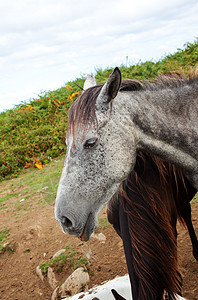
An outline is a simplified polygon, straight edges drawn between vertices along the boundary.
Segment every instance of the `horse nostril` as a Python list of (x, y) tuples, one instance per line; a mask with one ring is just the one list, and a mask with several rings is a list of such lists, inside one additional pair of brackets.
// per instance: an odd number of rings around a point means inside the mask
[(61, 223), (63, 223), (67, 228), (72, 227), (72, 223), (67, 217), (63, 216), (62, 219)]

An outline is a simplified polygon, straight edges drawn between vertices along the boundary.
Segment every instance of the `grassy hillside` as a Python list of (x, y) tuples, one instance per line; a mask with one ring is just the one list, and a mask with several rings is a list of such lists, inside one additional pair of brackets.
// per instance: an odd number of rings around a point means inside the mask
[[(37, 96), (37, 99), (33, 99), (27, 103), (23, 103), (17, 106), (13, 109), (0, 114), (0, 135), (1, 139), (0, 150), (0, 168), (1, 180), (8, 177), (17, 175), (20, 170), (34, 166), (38, 168), (43, 168), (49, 161), (65, 152), (66, 148), (65, 143), (65, 136), (67, 125), (67, 116), (69, 107), (81, 92), (80, 88), (77, 87), (74, 82), (68, 82), (65, 86), (53, 91), (49, 91)], [(179, 71), (182, 69), (187, 72), (191, 67), (195, 66), (198, 61), (198, 39), (193, 43), (186, 43), (183, 49), (179, 49), (176, 53), (168, 55), (157, 62), (148, 61), (144, 63), (140, 62), (127, 68), (124, 66), (120, 66), (123, 78), (149, 79), (154, 77), (161, 73), (172, 71)], [(114, 68), (108, 68), (104, 70), (96, 69), (96, 77), (97, 83), (105, 81)], [(74, 81), (80, 86), (83, 86), (85, 78), (81, 77)]]

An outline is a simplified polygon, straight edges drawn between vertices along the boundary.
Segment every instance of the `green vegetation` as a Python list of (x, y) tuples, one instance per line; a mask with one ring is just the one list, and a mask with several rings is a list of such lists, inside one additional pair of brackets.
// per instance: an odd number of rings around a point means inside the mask
[(0, 114), (0, 134), (1, 138), (0, 151), (0, 168), (1, 178), (15, 174), (24, 168), (35, 166), (40, 169), (54, 158), (65, 152), (65, 138), (67, 123), (67, 116), (68, 110), (74, 100), (78, 94), (77, 88), (72, 82), (71, 84), (52, 92), (47, 92), (43, 95), (40, 95), (38, 99), (31, 100), (29, 104), (24, 103), (16, 106), (14, 109), (4, 112)]
[[(80, 88), (76, 86), (74, 82), (68, 82), (65, 86), (54, 91), (43, 92), (37, 99), (32, 99), (27, 103), (23, 103), (8, 111), (0, 113), (0, 135), (1, 139), (0, 150), (0, 168), (1, 180), (11, 176), (17, 176), (18, 172), (25, 168), (34, 167), (41, 169), (49, 163), (54, 158), (64, 153), (66, 149), (65, 142), (65, 137), (67, 125), (67, 120), (68, 110), (73, 102), (81, 92)], [(180, 49), (174, 54), (168, 55), (157, 62), (149, 61), (136, 64), (129, 67), (120, 66), (123, 78), (149, 79), (154, 77), (161, 73), (172, 71), (183, 71), (188, 72), (191, 67), (195, 66), (198, 61), (198, 39), (193, 43), (185, 43), (184, 49)], [(104, 70), (96, 69), (96, 79), (98, 83), (105, 81), (114, 68), (108, 68)], [(74, 80), (78, 85), (82, 87), (85, 79), (84, 77)]]
[[(48, 267), (52, 267), (57, 273), (60, 273), (65, 265), (70, 268), (72, 269), (76, 269), (80, 267), (85, 267), (89, 262), (86, 258), (82, 257), (79, 257), (80, 255), (78, 251), (76, 251), (73, 245), (69, 245), (65, 247), (65, 252), (62, 253), (58, 256), (49, 260), (50, 261), (45, 262), (42, 264), (41, 264), (39, 268), (40, 268), (44, 276), (47, 273), (48, 269)], [(86, 272), (86, 267), (85, 270)]]
[(8, 238), (9, 234), (9, 233), (8, 229), (1, 229), (0, 232), (0, 245), (2, 248), (2, 244), (5, 243)]
[(25, 254), (30, 253), (31, 250), (30, 249), (26, 249), (26, 251), (25, 249), (23, 253)]
[(10, 243), (9, 241), (8, 243), (9, 234), (9, 230), (5, 228), (4, 229), (0, 229), (0, 255), (6, 252), (8, 252), (10, 254), (15, 252), (15, 245)]

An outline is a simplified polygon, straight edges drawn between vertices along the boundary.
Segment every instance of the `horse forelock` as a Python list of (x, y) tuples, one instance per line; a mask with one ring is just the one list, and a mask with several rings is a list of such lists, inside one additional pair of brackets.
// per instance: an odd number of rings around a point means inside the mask
[(102, 84), (95, 86), (88, 89), (83, 92), (72, 105), (69, 111), (68, 121), (67, 134), (68, 136), (71, 135), (73, 136), (73, 141), (75, 142), (77, 131), (78, 133), (79, 129), (83, 137), (86, 132), (90, 127), (92, 124), (96, 125), (97, 123), (95, 109), (96, 100), (101, 90), (102, 86)]

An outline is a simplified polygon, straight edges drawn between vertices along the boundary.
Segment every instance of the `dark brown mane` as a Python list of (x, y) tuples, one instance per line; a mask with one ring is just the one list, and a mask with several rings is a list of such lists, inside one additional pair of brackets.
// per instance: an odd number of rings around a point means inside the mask
[[(130, 207), (129, 211), (126, 211), (129, 217), (130, 233), (133, 249), (134, 267), (140, 281), (142, 297), (139, 299), (155, 299), (151, 297), (156, 293), (155, 289), (159, 283), (159, 276), (169, 296), (169, 299), (175, 299), (173, 292), (177, 293), (179, 289), (179, 281), (180, 281), (177, 263), (177, 248), (176, 239), (171, 222), (171, 212), (175, 210), (178, 214), (177, 202), (175, 207), (171, 207), (171, 195), (169, 191), (172, 184), (171, 180), (175, 177), (176, 182), (178, 180), (184, 181), (182, 170), (178, 167), (166, 163), (158, 157), (147, 154), (139, 153), (134, 171), (130, 173), (127, 179), (123, 184), (121, 194)], [(149, 185), (148, 180), (144, 180), (144, 172), (148, 176), (146, 169), (149, 161), (151, 162), (154, 168), (159, 175), (162, 189), (163, 189), (163, 198), (159, 197), (160, 189)], [(138, 197), (131, 197), (129, 193), (136, 194)], [(157, 270), (160, 265), (162, 270)], [(175, 173), (172, 177), (169, 175)]]
[[(182, 281), (181, 276), (178, 270), (177, 255), (177, 242), (176, 223), (178, 216), (182, 219), (185, 225), (189, 228), (189, 224), (186, 218), (186, 204), (189, 210), (189, 203), (196, 191), (190, 184), (184, 176), (181, 168), (168, 163), (156, 156), (146, 153), (138, 152), (136, 163), (134, 170), (129, 174), (127, 179), (122, 183), (119, 192), (113, 196), (108, 205), (107, 213), (109, 221), (123, 240), (128, 269), (131, 279), (131, 285), (134, 299), (148, 300), (165, 299), (162, 295), (165, 289), (167, 299), (176, 299), (176, 293), (181, 294)], [(195, 241), (190, 240), (197, 245), (197, 240), (195, 237)], [(124, 209), (124, 214), (120, 213)]]
[(140, 81), (135, 79), (123, 79), (121, 84), (120, 91), (120, 92), (129, 91), (137, 91), (142, 90), (144, 89), (144, 85), (143, 82)]

